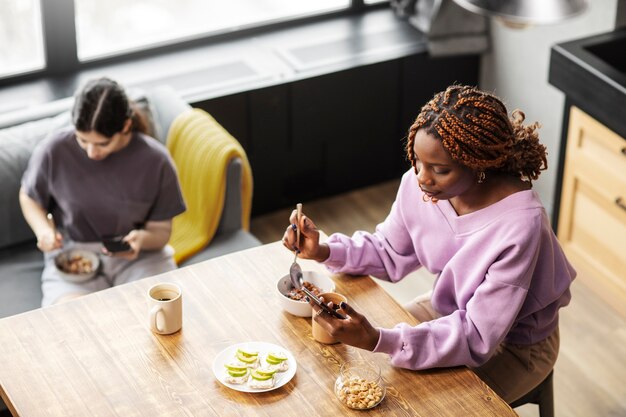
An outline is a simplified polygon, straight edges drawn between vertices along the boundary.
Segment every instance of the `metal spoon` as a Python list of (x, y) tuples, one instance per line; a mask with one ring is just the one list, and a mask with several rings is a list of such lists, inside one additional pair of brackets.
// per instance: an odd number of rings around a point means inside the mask
[(52, 229), (56, 231), (56, 228), (55, 223), (53, 217), (54, 216), (50, 213), (47, 213), (46, 217), (48, 224)]
[(303, 284), (303, 276), (301, 268), (297, 262), (296, 263), (297, 256), (297, 252), (296, 250), (296, 255), (292, 264), (290, 268), (290, 276), (292, 284), (294, 288), (298, 289), (302, 288)]
[[(295, 255), (294, 260), (290, 268), (290, 276), (292, 284), (294, 288), (298, 289), (302, 288), (303, 283), (303, 279), (302, 270), (297, 261), (299, 249), (295, 249)], [(300, 238), (300, 230), (299, 225), (300, 219), (302, 212), (302, 204), (298, 202), (297, 206), (296, 223), (296, 246), (300, 245), (299, 244)]]

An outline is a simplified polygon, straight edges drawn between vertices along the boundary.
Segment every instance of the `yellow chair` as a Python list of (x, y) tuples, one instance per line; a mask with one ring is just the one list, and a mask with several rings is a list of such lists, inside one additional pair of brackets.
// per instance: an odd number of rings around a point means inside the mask
[(173, 219), (172, 235), (169, 244), (175, 248), (175, 259), (178, 264), (196, 262), (226, 253), (261, 244), (258, 240), (248, 233), (251, 210), (253, 183), (250, 165), (244, 150), (236, 139), (231, 136), (213, 117), (203, 110), (190, 108), (174, 117), (168, 131), (166, 145), (176, 165), (184, 199), (188, 210)]

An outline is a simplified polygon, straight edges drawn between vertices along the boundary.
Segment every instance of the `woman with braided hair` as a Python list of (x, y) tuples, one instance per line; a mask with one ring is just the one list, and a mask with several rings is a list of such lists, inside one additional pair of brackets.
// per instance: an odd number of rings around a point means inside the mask
[[(553, 368), (559, 349), (558, 310), (570, 302), (569, 287), (576, 274), (566, 258), (551, 228), (545, 211), (531, 184), (546, 167), (546, 148), (538, 141), (537, 124), (524, 125), (524, 113), (515, 110), (509, 118), (507, 109), (498, 98), (473, 87), (453, 85), (435, 96), (425, 105), (409, 130), (406, 151), (413, 168), (404, 174), (394, 203), (386, 220), (377, 226), (375, 233), (357, 232), (351, 237), (340, 234), (332, 234), (326, 243), (320, 244), (319, 233), (313, 221), (304, 215), (299, 219), (300, 241), (296, 243), (295, 224), (289, 225), (282, 241), (289, 250), (299, 249), (301, 257), (322, 262), (334, 273), (369, 274), (395, 283), (422, 266), (437, 276), (432, 291), (405, 306), (420, 322), (416, 327), (402, 322), (393, 328), (377, 328), (347, 303), (340, 305), (348, 319), (340, 320), (323, 313), (316, 314), (315, 320), (341, 342), (367, 350), (390, 354), (392, 365), (414, 370), (465, 365), (471, 368), (507, 402), (513, 402), (538, 385)], [(293, 212), (289, 220), (294, 224), (296, 217)]]

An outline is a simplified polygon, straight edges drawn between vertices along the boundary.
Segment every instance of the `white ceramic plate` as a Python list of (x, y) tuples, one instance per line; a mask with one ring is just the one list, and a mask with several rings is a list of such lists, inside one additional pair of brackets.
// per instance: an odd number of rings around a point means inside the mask
[[(249, 392), (253, 393), (270, 391), (281, 387), (291, 380), (296, 373), (297, 365), (294, 357), (291, 352), (284, 348), (274, 344), (263, 342), (247, 342), (232, 345), (219, 353), (213, 361), (213, 372), (217, 380), (229, 388), (242, 392)], [(248, 350), (254, 350), (259, 352), (260, 357), (264, 357), (269, 352), (275, 352), (277, 351), (284, 352), (288, 359), (289, 367), (287, 371), (283, 372), (277, 372), (275, 375), (275, 383), (273, 387), (265, 389), (250, 388), (247, 384), (233, 384), (229, 383), (224, 380), (226, 375), (224, 364), (233, 360), (238, 348), (244, 348)]]

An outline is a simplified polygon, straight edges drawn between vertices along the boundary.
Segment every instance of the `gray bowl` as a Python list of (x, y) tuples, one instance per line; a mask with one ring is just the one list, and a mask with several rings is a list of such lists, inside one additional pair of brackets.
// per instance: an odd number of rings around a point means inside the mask
[[(96, 274), (100, 266), (100, 257), (94, 252), (81, 249), (65, 249), (55, 257), (55, 265), (59, 273), (65, 280), (78, 283), (87, 281), (93, 278)], [(72, 270), (73, 266), (79, 268)]]

